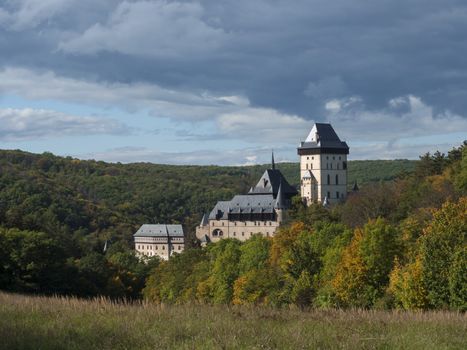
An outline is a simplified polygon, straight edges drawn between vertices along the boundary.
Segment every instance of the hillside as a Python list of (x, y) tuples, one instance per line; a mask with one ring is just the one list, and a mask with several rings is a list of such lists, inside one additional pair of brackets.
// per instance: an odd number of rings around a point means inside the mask
[[(86, 161), (55, 156), (49, 153), (35, 154), (19, 151), (4, 151), (0, 152), (0, 224), (6, 227), (70, 234), (81, 236), (99, 237), (99, 241), (112, 238), (130, 239), (131, 235), (140, 224), (150, 222), (182, 223), (190, 232), (198, 222), (203, 212), (209, 211), (218, 200), (230, 199), (234, 194), (246, 192), (257, 180), (269, 165), (227, 167), (213, 166), (180, 166), (143, 163), (125, 164), (96, 161)], [(414, 169), (416, 161), (396, 160), (392, 161), (349, 161), (349, 186), (356, 180), (361, 186), (374, 181), (394, 179), (397, 175)], [(298, 185), (299, 173), (297, 162), (277, 164), (291, 184)]]

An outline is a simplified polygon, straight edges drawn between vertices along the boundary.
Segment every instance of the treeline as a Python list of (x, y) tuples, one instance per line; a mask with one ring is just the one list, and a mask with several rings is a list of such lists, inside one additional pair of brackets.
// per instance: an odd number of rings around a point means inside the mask
[(318, 204), (305, 208), (297, 198), (289, 215), (289, 223), (281, 228), (272, 239), (256, 235), (244, 243), (232, 239), (226, 239), (202, 249), (190, 249), (166, 262), (161, 262), (148, 279), (144, 292), (144, 298), (160, 303), (177, 303), (192, 302), (222, 304), (284, 305), (295, 304), (301, 307), (344, 307), (467, 310), (467, 142), (447, 155), (439, 153), (424, 155), (413, 173), (390, 183), (380, 183), (365, 187), (360, 191), (351, 195), (345, 204), (326, 209)]
[[(417, 212), (417, 229), (421, 230), (431, 217), (428, 212), (450, 198), (455, 202), (465, 191), (465, 170), (454, 171), (461, 163), (462, 147), (446, 156), (439, 154), (422, 158), (412, 176), (396, 174), (409, 170), (413, 163), (397, 162), (402, 168), (393, 168), (385, 177), (399, 180), (364, 185), (359, 193), (351, 196), (345, 205), (326, 210), (319, 206), (304, 208), (297, 200), (290, 216), (291, 221), (272, 241), (257, 237), (246, 243), (227, 241), (212, 245), (205, 249), (189, 249), (167, 263), (152, 259), (145, 261), (137, 259), (132, 248), (132, 235), (142, 223), (155, 222), (183, 223), (188, 233), (198, 223), (202, 213), (210, 209), (219, 200), (231, 198), (234, 194), (246, 192), (258, 179), (267, 166), (241, 167), (193, 166), (189, 167), (146, 164), (112, 164), (58, 157), (51, 154), (36, 155), (19, 151), (0, 151), (0, 289), (14, 292), (74, 295), (84, 297), (103, 295), (118, 299), (145, 297), (163, 302), (178, 302), (192, 300), (211, 303), (247, 300), (256, 303), (263, 298), (242, 297), (242, 292), (262, 283), (261, 277), (268, 288), (263, 301), (270, 304), (299, 303), (296, 299), (286, 299), (298, 280), (311, 279), (314, 288), (309, 300), (317, 304), (317, 290), (323, 291), (317, 276), (328, 271), (324, 263), (304, 260), (294, 267), (294, 273), (285, 271), (282, 264), (288, 253), (297, 257), (304, 254), (288, 238), (288, 232), (295, 232), (291, 237), (299, 236), (299, 230), (304, 236), (322, 237), (323, 241), (313, 249), (327, 255), (334, 243), (322, 243), (338, 241), (345, 247), (350, 243), (354, 227), (362, 227), (368, 220), (383, 217), (386, 223), (398, 231), (400, 222)], [(396, 264), (401, 276), (405, 276), (413, 261), (404, 252)], [(297, 164), (279, 164), (280, 168), (293, 184), (298, 172)], [(350, 178), (359, 165), (392, 164), (384, 161), (349, 163)], [(338, 260), (341, 251), (336, 248), (332, 259)], [(229, 254), (233, 254), (240, 260), (233, 264)], [(277, 243), (284, 236), (283, 249)], [(305, 268), (310, 271), (300, 278)], [(413, 232), (413, 246), (417, 237)]]

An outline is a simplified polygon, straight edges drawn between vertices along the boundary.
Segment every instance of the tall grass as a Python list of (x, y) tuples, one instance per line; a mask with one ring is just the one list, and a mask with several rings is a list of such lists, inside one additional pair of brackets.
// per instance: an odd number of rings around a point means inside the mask
[(0, 347), (6, 349), (224, 349), (391, 349), (467, 349), (467, 315), (459, 313), (442, 311), (413, 313), (392, 311), (336, 310), (312, 310), (304, 312), (296, 309), (282, 309), (191, 305), (169, 306), (163, 305), (116, 303), (105, 299), (85, 300), (61, 297), (36, 297), (0, 293)]

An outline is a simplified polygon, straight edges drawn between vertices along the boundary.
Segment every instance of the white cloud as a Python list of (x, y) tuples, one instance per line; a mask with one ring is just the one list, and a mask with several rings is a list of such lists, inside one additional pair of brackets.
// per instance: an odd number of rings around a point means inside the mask
[(192, 3), (170, 1), (138, 1), (134, 2), (124, 1), (111, 13), (106, 23), (97, 23), (69, 41), (60, 43), (59, 47), (66, 52), (85, 54), (93, 54), (101, 51), (118, 52), (131, 55), (139, 55), (157, 57), (185, 57), (200, 54), (204, 54), (218, 47), (227, 34), (223, 30), (209, 26), (203, 19), (204, 9), (198, 2)]
[(448, 111), (441, 113), (436, 113), (432, 107), (424, 103), (419, 97), (411, 95), (394, 97), (388, 101), (387, 108), (380, 110), (368, 110), (360, 97), (354, 97), (330, 100), (324, 105), (327, 112), (326, 121), (332, 123), (337, 132), (342, 139), (347, 141), (350, 147), (350, 158), (355, 159), (378, 159), (415, 158), (424, 153), (439, 150), (445, 152), (461, 143), (467, 134), (467, 119)]
[(311, 128), (312, 122), (295, 115), (289, 115), (272, 109), (251, 107), (248, 99), (242, 96), (216, 96), (206, 92), (199, 94), (165, 89), (156, 85), (139, 83), (131, 84), (116, 84), (90, 82), (57, 76), (53, 72), (38, 73), (29, 70), (13, 68), (9, 68), (0, 72), (0, 92), (22, 96), (28, 99), (47, 100), (57, 100), (108, 108), (116, 107), (128, 111), (148, 111), (153, 116), (193, 122), (208, 120), (213, 120), (218, 129), (218, 136), (252, 142), (296, 143), (306, 128)]
[(14, 2), (15, 10), (8, 12), (0, 8), (0, 24), (9, 29), (16, 30), (21, 30), (33, 28), (39, 24), (46, 21), (68, 9), (77, 0), (18, 0)]
[(222, 114), (217, 119), (217, 124), (219, 131), (223, 134), (246, 140), (253, 142), (265, 142), (278, 144), (291, 143), (298, 143), (300, 139), (307, 130), (312, 127), (313, 123), (298, 116), (292, 115), (284, 114), (272, 109), (262, 108), (252, 108), (250, 107), (234, 112)]
[(0, 140), (5, 141), (19, 141), (50, 137), (57, 137), (73, 135), (106, 134), (124, 134), (131, 131), (124, 125), (114, 120), (102, 118), (85, 116), (75, 116), (51, 110), (24, 108), (26, 109), (17, 109), (8, 108), (4, 109), (0, 109)]

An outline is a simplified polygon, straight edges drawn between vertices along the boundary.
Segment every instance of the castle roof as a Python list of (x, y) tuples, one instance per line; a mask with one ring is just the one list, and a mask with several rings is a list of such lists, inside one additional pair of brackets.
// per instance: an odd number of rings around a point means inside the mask
[(290, 185), (278, 169), (268, 169), (263, 174), (256, 186), (252, 187), (247, 195), (236, 195), (229, 201), (219, 201), (210, 213), (208, 219), (211, 220), (227, 220), (230, 214), (271, 214), (275, 213), (275, 209), (286, 209), (287, 205), (290, 201), (290, 198), (298, 193), (296, 189)]
[(288, 197), (292, 197), (298, 193), (296, 189), (290, 185), (282, 174), (278, 169), (267, 169), (262, 176), (258, 182), (248, 193), (252, 195), (259, 194), (272, 194), (275, 199), (276, 197), (280, 186), (282, 183), (282, 190), (284, 195)]
[(182, 225), (176, 224), (172, 225), (160, 224), (143, 224), (133, 236), (136, 237), (184, 237)]
[(340, 140), (330, 123), (315, 123), (313, 127), (305, 141), (300, 143), (300, 145), (298, 148), (298, 154), (309, 154), (332, 153), (338, 153), (349, 154), (349, 148), (346, 142)]

